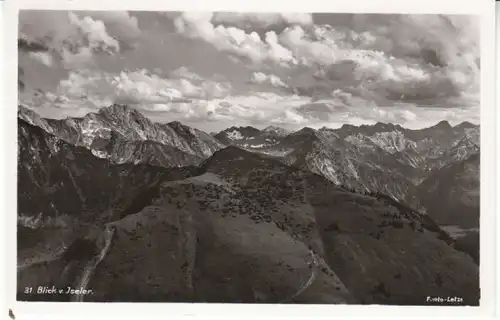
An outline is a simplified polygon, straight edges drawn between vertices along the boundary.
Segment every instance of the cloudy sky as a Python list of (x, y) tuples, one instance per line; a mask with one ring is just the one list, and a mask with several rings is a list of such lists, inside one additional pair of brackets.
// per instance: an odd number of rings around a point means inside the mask
[(261, 128), (272, 124), (294, 129), (304, 127), (337, 127), (343, 124), (370, 124), (378, 122), (392, 122), (411, 128), (425, 127), (446, 119), (454, 124), (464, 121), (479, 122), (479, 82), (480, 76), (479, 21), (470, 16), (273, 13), (264, 14), (240, 13), (157, 12), (23, 11), (20, 15), (19, 36), (20, 102), (34, 108), (45, 117), (80, 116), (116, 102), (133, 106), (155, 121), (167, 122), (176, 120), (207, 131), (217, 131), (233, 125), (250, 125)]

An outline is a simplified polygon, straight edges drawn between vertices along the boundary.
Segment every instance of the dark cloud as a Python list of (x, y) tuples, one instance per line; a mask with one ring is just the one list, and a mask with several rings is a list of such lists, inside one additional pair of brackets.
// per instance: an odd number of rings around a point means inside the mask
[(49, 47), (43, 43), (38, 41), (25, 39), (26, 38), (19, 38), (18, 41), (18, 50), (22, 52), (45, 52), (49, 50)]
[(322, 121), (328, 121), (333, 114), (334, 110), (331, 106), (324, 103), (311, 103), (309, 104), (305, 104), (295, 109), (298, 113), (307, 118), (312, 119), (316, 119)]
[(19, 67), (18, 68), (18, 90), (22, 92), (23, 91), (25, 90), (25, 84), (23, 79), (24, 77), (24, 72), (23, 68)]
[(421, 53), (418, 55), (422, 58), (425, 63), (430, 64), (437, 67), (446, 67), (448, 63), (441, 58), (436, 50), (429, 48), (422, 48), (419, 53)]

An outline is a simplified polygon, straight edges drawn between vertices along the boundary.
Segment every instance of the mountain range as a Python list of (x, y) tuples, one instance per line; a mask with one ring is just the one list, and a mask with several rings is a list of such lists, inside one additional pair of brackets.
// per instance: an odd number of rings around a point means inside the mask
[(185, 126), (178, 122), (173, 122), (165, 124), (154, 123), (134, 109), (123, 105), (113, 105), (108, 108), (102, 108), (98, 113), (90, 113), (82, 118), (69, 118), (61, 120), (41, 118), (37, 113), (24, 107), (19, 108), (19, 118), (23, 119), (29, 123), (35, 125), (73, 145), (85, 147), (91, 150), (97, 157), (110, 159), (115, 163), (151, 163), (167, 167), (182, 166), (187, 164), (198, 163), (203, 159), (210, 156), (213, 152), (224, 147), (219, 141), (202, 131)]
[[(381, 123), (359, 126), (345, 125), (338, 129), (322, 128), (318, 130), (307, 127), (293, 133), (275, 126), (270, 126), (262, 130), (252, 127), (232, 127), (212, 135), (174, 121), (164, 124), (154, 123), (133, 108), (123, 105), (113, 105), (81, 118), (70, 118), (59, 120), (42, 118), (32, 110), (20, 105), (18, 117), (73, 145), (87, 148), (97, 157), (107, 159), (114, 163), (150, 164), (169, 168), (200, 164), (218, 150), (230, 145), (250, 151), (273, 156), (288, 165), (296, 166), (319, 174), (337, 184), (362, 192), (381, 192), (402, 201), (424, 213), (429, 211), (429, 206), (422, 203), (423, 196), (428, 190), (423, 181), (451, 164), (458, 164), (473, 156), (479, 155), (479, 126), (466, 122), (453, 127), (444, 120), (434, 126), (419, 130), (409, 130), (398, 125)], [(476, 228), (479, 224), (470, 222), (479, 219), (478, 205), (473, 205), (477, 210), (466, 218), (450, 221), (437, 217), (448, 213), (432, 209), (429, 213), (438, 220), (465, 228)], [(459, 183), (453, 187), (460, 188), (463, 184)], [(479, 161), (475, 167), (479, 173)]]
[(213, 135), (176, 122), (154, 123), (132, 107), (113, 105), (80, 118), (44, 119), (33, 110), (20, 106), (18, 117), (18, 299), (66, 301), (67, 296), (31, 296), (22, 294), (22, 288), (35, 280), (41, 284), (92, 288), (96, 293), (85, 297), (85, 301), (164, 301), (292, 303), (424, 304), (427, 295), (462, 296), (467, 305), (477, 305), (479, 300), (478, 242), (460, 242), (442, 227), (451, 225), (465, 228), (479, 228), (479, 127), (469, 123), (452, 126), (446, 121), (422, 130), (409, 130), (398, 125), (378, 123), (371, 126), (344, 126), (338, 129), (302, 129), (293, 133), (281, 128), (232, 127)]

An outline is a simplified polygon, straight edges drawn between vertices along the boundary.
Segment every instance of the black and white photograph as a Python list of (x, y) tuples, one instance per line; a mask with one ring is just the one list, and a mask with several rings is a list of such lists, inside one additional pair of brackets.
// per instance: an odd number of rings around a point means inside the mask
[(20, 10), (18, 32), (17, 181), (17, 209), (17, 301), (270, 304), (426, 306), (479, 306), (482, 298), (480, 284), (480, 243), (481, 71), (481, 65), (479, 16), (462, 14), (254, 12)]

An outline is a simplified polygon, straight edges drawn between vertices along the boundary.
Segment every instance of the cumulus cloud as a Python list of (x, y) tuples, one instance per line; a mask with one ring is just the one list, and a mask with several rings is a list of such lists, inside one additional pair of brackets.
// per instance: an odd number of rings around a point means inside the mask
[(405, 127), (413, 129), (418, 129), (431, 126), (439, 121), (444, 120), (449, 121), (453, 126), (464, 121), (468, 121), (479, 124), (480, 116), (479, 112), (480, 108), (478, 104), (469, 106), (461, 107), (445, 108), (437, 106), (427, 107), (422, 107), (418, 105), (404, 102), (395, 103), (390, 106), (382, 106), (378, 105), (372, 101), (368, 101), (355, 95), (339, 90), (335, 90), (332, 94), (332, 98), (306, 103), (294, 108), (293, 111), (303, 116), (308, 126), (315, 128), (326, 127), (335, 128), (340, 127), (344, 124), (351, 124), (355, 125), (366, 124), (374, 124), (379, 122), (399, 124)]
[(179, 68), (174, 70), (175, 71), (170, 72), (169, 76), (172, 78), (180, 78), (189, 80), (194, 81), (201, 81), (205, 80), (202, 77), (195, 73), (191, 71), (190, 71), (187, 67), (183, 66)]
[[(134, 47), (134, 41), (142, 36), (137, 19), (126, 12), (52, 12), (48, 14), (39, 12), (28, 20), (23, 12), (18, 49), (46, 65), (54, 64), (58, 57), (70, 66), (82, 66), (82, 71), (73, 72), (52, 92), (59, 100), (47, 99), (56, 106), (69, 107), (86, 103), (82, 108), (93, 108), (114, 102), (131, 103), (157, 119), (176, 119), (201, 126), (205, 123), (220, 123), (219, 129), (230, 123), (257, 125), (278, 124), (284, 126), (333, 126), (344, 123), (394, 122), (407, 126), (426, 126), (443, 119), (451, 122), (478, 119), (479, 82), (480, 74), (478, 21), (466, 16), (416, 15), (283, 14), (172, 12), (163, 13), (172, 23), (156, 14), (150, 15), (160, 20), (140, 24), (155, 31), (149, 41), (152, 45), (163, 34), (162, 23), (170, 26), (168, 37), (157, 43), (183, 43), (178, 52), (201, 47), (220, 57), (217, 63), (207, 63), (202, 67), (192, 63), (171, 63), (167, 61), (147, 61), (147, 65), (154, 73), (144, 70), (127, 71), (128, 59), (142, 68), (145, 57), (159, 59), (162, 55), (148, 55), (142, 50), (141, 56), (127, 55), (113, 62), (124, 71), (117, 74), (85, 71), (87, 62), (96, 54), (117, 54)], [(204, 75), (223, 73), (229, 80), (204, 79), (192, 70)], [(187, 66), (173, 71), (169, 70), (183, 64)], [(229, 61), (238, 61), (237, 66)], [(146, 14), (137, 17), (147, 18)]]
[[(306, 126), (315, 128), (326, 127), (336, 128), (346, 123), (357, 125), (362, 124), (373, 124), (377, 122), (388, 122), (397, 123), (410, 128), (421, 128), (435, 124), (437, 119), (450, 121), (454, 125), (466, 120), (479, 123), (479, 107), (463, 108), (422, 108), (412, 104), (400, 103), (390, 107), (382, 107), (357, 96), (341, 90), (334, 90), (330, 99), (313, 101), (310, 97), (268, 92), (258, 92), (245, 95), (232, 92), (228, 84), (215, 82), (196, 76), (184, 68), (175, 72), (180, 77), (164, 79), (146, 70), (124, 71), (119, 74), (98, 73), (87, 71), (71, 72), (69, 78), (61, 81), (56, 91), (43, 93), (37, 100), (30, 100), (31, 104), (37, 103), (37, 108), (42, 115), (81, 115), (83, 111), (89, 112), (116, 102), (132, 105), (155, 121), (166, 122), (176, 120), (206, 130), (220, 130), (230, 125), (250, 125), (262, 128), (270, 124), (279, 125), (288, 129), (296, 130)], [(256, 77), (263, 81), (270, 76), (257, 73)], [(181, 75), (187, 75), (196, 80), (190, 81)]]
[[(94, 54), (104, 53), (109, 54), (115, 54), (121, 52), (124, 48), (131, 47), (133, 42), (140, 34), (136, 19), (132, 17), (126, 12), (92, 12), (38, 11), (21, 11), (19, 20), (20, 28), (20, 35), (18, 43), (19, 50), (25, 52), (48, 52), (52, 55), (58, 57), (66, 66), (77, 66), (90, 60)], [(32, 57), (43, 58), (40, 54)], [(44, 61), (48, 61), (46, 53)]]
[(73, 33), (61, 40), (60, 44), (55, 45), (60, 46), (58, 52), (60, 56), (66, 65), (75, 67), (80, 66), (90, 60), (95, 53), (103, 53), (113, 55), (120, 52), (120, 47), (119, 42), (107, 33), (106, 27), (102, 21), (96, 20), (88, 16), (82, 18), (71, 12), (68, 12), (68, 20)]
[[(336, 15), (327, 20), (331, 25), (325, 28), (324, 36), (317, 38), (324, 42), (329, 38), (337, 38), (336, 42), (344, 60), (356, 62), (353, 72), (364, 86), (389, 104), (393, 101), (421, 102), (422, 105), (446, 103), (444, 99), (475, 95), (477, 103), (479, 92), (479, 36), (478, 21), (476, 17), (468, 16), (418, 15)], [(337, 34), (344, 34), (343, 38)], [(349, 73), (343, 75), (348, 77)]]
[[(235, 12), (221, 12), (205, 13), (196, 12), (195, 15), (202, 15), (210, 18), (209, 20), (214, 26), (220, 25), (236, 27), (243, 30), (251, 29), (270, 28), (278, 26), (299, 25), (307, 26), (313, 24), (313, 19), (312, 14), (308, 13), (292, 12), (281, 13)], [(186, 14), (182, 12), (164, 12), (161, 14), (171, 19), (175, 19)]]
[[(96, 20), (88, 16), (82, 18), (71, 12), (68, 15), (70, 24), (74, 26), (77, 31), (75, 35), (73, 35), (74, 39), (68, 40), (72, 43), (66, 48), (71, 51), (76, 50), (78, 53), (79, 47), (88, 47), (91, 51), (98, 52), (103, 52), (111, 54), (119, 52), (120, 48), (118, 41), (108, 34), (105, 25), (102, 21)], [(83, 42), (86, 44), (81, 44)]]
[(104, 23), (106, 27), (107, 33), (119, 42), (121, 51), (132, 49), (137, 45), (137, 41), (141, 35), (141, 31), (139, 28), (138, 19), (126, 11), (85, 11), (78, 13), (82, 16), (87, 16)]
[(371, 104), (362, 104), (355, 108), (329, 101), (323, 101), (313, 102), (306, 97), (296, 96), (287, 96), (271, 93), (263, 93), (245, 96), (229, 96), (223, 99), (214, 99), (206, 101), (197, 101), (189, 103), (163, 105), (150, 114), (151, 118), (160, 121), (169, 121), (175, 119), (206, 130), (220, 130), (226, 128), (230, 125), (248, 125), (263, 128), (271, 124), (278, 125), (291, 130), (296, 130), (306, 126), (318, 129), (322, 127), (338, 128), (347, 123), (355, 125), (368, 124), (374, 124), (378, 122), (391, 122), (410, 128), (417, 129), (432, 126), (440, 120), (448, 120), (453, 126), (467, 120), (479, 124), (479, 107), (447, 109), (439, 108), (421, 108), (414, 105), (405, 104), (389, 107), (381, 107)]
[(177, 32), (178, 32), (188, 37), (201, 39), (211, 44), (220, 51), (224, 51), (249, 60), (254, 63), (261, 63), (267, 61), (272, 61), (279, 64), (293, 63), (295, 62), (291, 52), (277, 42), (277, 36), (274, 31), (270, 31), (265, 34), (265, 38), (261, 39), (260, 35), (256, 32), (248, 33), (241, 29), (233, 27), (226, 27), (223, 25), (216, 26), (212, 23), (213, 13), (203, 13), (187, 12), (176, 16), (174, 22)]
[(330, 64), (339, 59), (337, 51), (337, 46), (334, 42), (322, 41), (317, 41), (309, 38), (305, 30), (300, 25), (285, 29), (280, 35), (278, 40), (291, 50), (295, 58), (303, 64), (310, 65), (315, 63), (324, 64)]
[(94, 109), (115, 103), (131, 104), (148, 109), (154, 109), (153, 105), (169, 104), (173, 102), (180, 103), (198, 99), (211, 99), (225, 97), (230, 93), (231, 87), (229, 83), (220, 83), (199, 77), (195, 80), (189, 80), (183, 77), (173, 78), (163, 78), (146, 70), (126, 71), (116, 74), (87, 70), (71, 71), (68, 78), (61, 81), (54, 92), (47, 92), (44, 96), (45, 100), (39, 103), (43, 105), (48, 103), (55, 107), (66, 108), (78, 108), (81, 101), (91, 102), (86, 107), (93, 106)]
[[(248, 23), (258, 24), (262, 27), (284, 22), (283, 16), (270, 14), (257, 16), (235, 13), (183, 13), (175, 16), (175, 23), (178, 32), (192, 38), (198, 38), (210, 43), (219, 50), (248, 59), (255, 64), (272, 62), (282, 67), (295, 68), (302, 66), (315, 70), (306, 81), (306, 88), (298, 86), (297, 92), (327, 95), (334, 89), (343, 89), (384, 106), (402, 101), (427, 105), (446, 104), (448, 99), (464, 96), (479, 95), (479, 74), (478, 21), (471, 17), (428, 15), (331, 15), (331, 24), (314, 24), (310, 18), (290, 19), (287, 26), (279, 34), (273, 30), (265, 32), (263, 38), (256, 32), (242, 30)], [(340, 22), (334, 22), (338, 16)]]
[(49, 67), (53, 65), (53, 57), (50, 53), (46, 52), (30, 52), (29, 55), (31, 58)]
[(309, 25), (313, 22), (311, 14), (305, 13), (264, 13), (234, 12), (217, 12), (213, 14), (212, 21), (215, 25), (222, 24), (228, 26), (233, 26), (241, 29), (254, 28), (268, 28), (274, 26), (292, 25), (296, 24), (301, 25)]
[(274, 87), (281, 87), (285, 88), (289, 87), (277, 76), (272, 74), (269, 75), (261, 72), (254, 72), (251, 77), (251, 81), (252, 83), (261, 84), (268, 84)]

